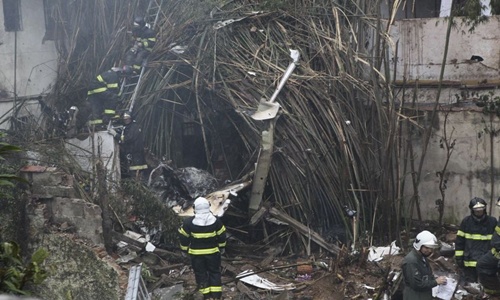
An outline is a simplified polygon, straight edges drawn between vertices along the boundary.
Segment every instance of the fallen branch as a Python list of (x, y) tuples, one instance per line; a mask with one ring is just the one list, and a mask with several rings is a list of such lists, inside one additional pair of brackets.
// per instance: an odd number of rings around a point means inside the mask
[(285, 213), (280, 211), (275, 208), (270, 208), (269, 213), (281, 221), (285, 222), (291, 226), (299, 232), (312, 240), (320, 246), (326, 250), (336, 255), (340, 252), (340, 248), (337, 245), (331, 244), (326, 241), (316, 232), (312, 230), (308, 227), (299, 222)]

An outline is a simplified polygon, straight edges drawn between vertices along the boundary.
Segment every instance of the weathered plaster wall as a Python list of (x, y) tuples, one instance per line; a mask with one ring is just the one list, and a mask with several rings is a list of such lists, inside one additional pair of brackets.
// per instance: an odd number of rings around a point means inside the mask
[[(445, 18), (430, 18), (428, 19), (408, 19), (395, 22), (390, 31), (393, 42), (390, 58), (393, 62), (397, 62), (396, 71), (396, 80), (439, 80), (446, 39), (447, 22)], [(461, 19), (456, 17), (457, 27), (452, 30), (446, 63), (446, 71), (444, 75), (444, 80), (473, 80), (480, 82), (496, 80), (500, 79), (500, 50), (498, 46), (500, 41), (500, 16), (492, 16), (487, 23), (479, 25), (473, 33), (468, 32), (468, 28), (461, 25)], [(479, 55), (485, 60), (481, 62), (469, 61), (472, 55)], [(394, 63), (390, 67), (394, 69)]]
[[(497, 175), (500, 165), (500, 155), (496, 155), (495, 151), (499, 146), (499, 139), (495, 137), (493, 145), (494, 154), (491, 162), (490, 141), (487, 130), (500, 128), (500, 121), (498, 117), (493, 117), (493, 126), (489, 123), (490, 119), (474, 103), (480, 96), (491, 93), (495, 96), (499, 96), (500, 74), (500, 16), (492, 16), (487, 23), (481, 24), (471, 34), (466, 26), (461, 25), (462, 18), (455, 19), (457, 25), (451, 32), (441, 92), (439, 100), (440, 104), (456, 104), (448, 115), (447, 126), (449, 135), (453, 131), (452, 139), (456, 139), (455, 148), (450, 160), (446, 175), (447, 183), (444, 214), (444, 221), (458, 223), (468, 212), (467, 203), (473, 197), (478, 196), (490, 201), (500, 196), (500, 191), (490, 189), (496, 185), (491, 182), (490, 173), (493, 167), (495, 175), (494, 181), (499, 179)], [(430, 106), (422, 105), (436, 102), (438, 90), (437, 85), (441, 70), (446, 40), (447, 18), (428, 18), (426, 19), (408, 19), (397, 21), (391, 26), (391, 75), (395, 70), (397, 87), (395, 94), (398, 101), (405, 95), (405, 104), (411, 103), (415, 90), (417, 103), (429, 111)], [(437, 114), (440, 122), (436, 122), (423, 167), (420, 189), (422, 215), (424, 219), (437, 220), (439, 216), (435, 200), (442, 198), (439, 191), (439, 177), (435, 174), (441, 171), (446, 160), (446, 151), (441, 146), (446, 108)], [(422, 136), (414, 136), (416, 161), (418, 165), (422, 149)], [(406, 185), (406, 200), (413, 194), (410, 185)], [(480, 62), (470, 60), (472, 55), (481, 56), (484, 60)], [(402, 81), (409, 81), (403, 92)], [(419, 89), (415, 88), (417, 80)], [(412, 182), (409, 176), (407, 182)], [(419, 118), (420, 123), (425, 119)], [(496, 217), (497, 212), (493, 210)], [(417, 216), (415, 211), (413, 217)]]
[[(21, 5), (22, 26), (22, 30), (17, 32), (6, 32), (4, 26), (4, 19), (3, 6), (0, 2), (0, 121), (10, 116), (10, 114), (4, 116), (14, 105), (13, 97), (28, 97), (40, 95), (49, 91), (56, 77), (58, 57), (54, 42), (49, 40), (43, 40), (45, 33), (45, 21), (43, 5), (43, 1), (20, 1)], [(34, 114), (36, 118), (41, 114), (37, 101), (30, 101), (26, 107), (21, 110), (20, 116)], [(9, 128), (9, 122), (0, 123), (0, 129), (5, 129)]]
[[(445, 201), (444, 221), (457, 223), (469, 212), (467, 206), (470, 199), (477, 196), (485, 199), (490, 204), (491, 195), (491, 183), (490, 176), (491, 164), (493, 164), (495, 176), (495, 182), (500, 179), (500, 154), (497, 149), (500, 149), (500, 138), (495, 136), (493, 146), (494, 154), (492, 163), (490, 152), (490, 138), (486, 128), (500, 130), (500, 121), (498, 117), (494, 117), (492, 126), (489, 121), (489, 117), (480, 112), (462, 111), (448, 113), (447, 126), (448, 137), (456, 141), (446, 172), (447, 185)], [(421, 198), (421, 207), (423, 218), (427, 220), (438, 220), (439, 215), (434, 201), (441, 198), (439, 190), (439, 178), (436, 173), (441, 172), (446, 160), (446, 150), (440, 146), (443, 135), (445, 116), (444, 112), (438, 113), (439, 125), (435, 127), (435, 131), (430, 141), (422, 171), (421, 183), (419, 191)], [(417, 166), (422, 152), (422, 136), (413, 136), (415, 160)], [(406, 199), (410, 198), (413, 193), (410, 184), (406, 185)], [(493, 193), (494, 205), (498, 196), (500, 196), (500, 189), (494, 185), (495, 189)], [(410, 174), (408, 173), (407, 182), (411, 182)], [(493, 206), (493, 216), (497, 214)], [(412, 217), (417, 217), (416, 210)]]
[[(0, 81), (10, 98), (14, 96), (14, 69), (16, 66), (17, 74), (17, 96), (21, 97), (35, 95), (48, 91), (53, 82), (56, 77), (57, 65), (57, 53), (53, 41), (42, 41), (45, 34), (45, 19), (44, 14), (43, 1), (21, 1), (22, 30), (17, 32), (6, 32), (3, 26), (0, 27), (0, 59), (1, 63), (0, 74)], [(3, 6), (0, 4), (0, 24), (4, 24), (4, 19)], [(17, 62), (14, 61), (17, 55)]]

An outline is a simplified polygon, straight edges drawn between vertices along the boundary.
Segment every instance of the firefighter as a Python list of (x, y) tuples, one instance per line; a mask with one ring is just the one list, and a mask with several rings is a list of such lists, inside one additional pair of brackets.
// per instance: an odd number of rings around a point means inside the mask
[(88, 99), (92, 109), (91, 120), (90, 118), (89, 125), (100, 127), (98, 126), (105, 127), (102, 125), (110, 121), (116, 114), (115, 110), (118, 103), (119, 93), (120, 89), (119, 85), (121, 77), (130, 75), (132, 69), (128, 66), (124, 66), (123, 68), (115, 67), (99, 75), (91, 82), (87, 93)]
[(490, 248), (490, 244), (497, 222), (496, 218), (487, 215), (486, 210), (487, 204), (485, 200), (477, 197), (471, 199), (469, 204), (470, 214), (463, 219), (458, 230), (455, 245), (455, 260), (458, 266), (463, 272), (464, 278), (466, 282), (478, 282), (478, 277), (476, 267), (478, 259), (484, 255)]
[[(497, 274), (499, 266), (500, 260), (500, 218), (495, 228), (495, 230), (491, 239), (489, 251), (484, 254), (480, 259), (478, 259), (476, 268), (477, 270), (479, 281), (483, 287), (486, 294), (493, 296), (491, 299), (500, 299), (500, 281)], [(499, 197), (496, 204), (497, 208), (500, 208), (500, 199)]]
[(402, 264), (403, 277), (405, 285), (403, 293), (403, 300), (432, 300), (432, 288), (438, 285), (446, 284), (447, 281), (445, 276), (435, 277), (427, 259), (433, 252), (433, 250), (439, 246), (437, 239), (431, 232), (424, 230), (417, 235), (413, 244), (414, 249), (411, 250), (405, 257)]
[(136, 73), (140, 70), (143, 62), (151, 52), (153, 47), (156, 43), (156, 35), (155, 31), (146, 25), (144, 18), (140, 17), (136, 17), (133, 23), (132, 36), (134, 44), (127, 52), (125, 56), (125, 64), (131, 66)]
[(191, 264), (195, 274), (195, 279), (199, 290), (205, 299), (221, 299), (222, 295), (221, 266), (221, 254), (224, 254), (226, 243), (226, 229), (222, 222), (211, 213), (210, 208), (210, 204), (207, 199), (200, 197), (194, 201), (194, 211), (195, 215), (185, 220), (179, 231), (180, 244), (181, 250), (188, 253), (191, 259)]
[(144, 145), (144, 140), (141, 128), (132, 117), (130, 112), (126, 112), (122, 114), (123, 126), (119, 134), (114, 128), (111, 128), (107, 131), (116, 138), (117, 138), (120, 146), (120, 157), (122, 178), (126, 178), (135, 173), (135, 179), (140, 180), (144, 179), (144, 172), (148, 167), (145, 160)]

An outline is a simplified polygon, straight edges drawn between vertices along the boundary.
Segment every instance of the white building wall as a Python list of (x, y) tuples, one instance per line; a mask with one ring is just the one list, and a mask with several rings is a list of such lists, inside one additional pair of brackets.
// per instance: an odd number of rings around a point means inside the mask
[[(493, 141), (493, 161), (490, 153), (491, 145), (489, 132), (500, 131), (500, 119), (495, 116), (490, 124), (490, 116), (481, 113), (465, 110), (449, 112), (447, 122), (447, 134), (451, 141), (455, 140), (455, 145), (445, 172), (446, 183), (444, 216), (443, 221), (457, 224), (463, 217), (469, 213), (468, 202), (474, 197), (480, 197), (486, 200), (488, 204), (493, 204), (493, 216), (498, 217), (495, 208), (496, 199), (500, 196), (500, 188), (497, 183), (500, 178), (500, 154), (497, 150), (500, 146), (500, 137), (495, 137)], [(436, 200), (442, 198), (439, 189), (439, 178), (437, 173), (442, 171), (447, 158), (447, 151), (441, 147), (441, 141), (444, 137), (444, 131), (445, 112), (438, 113), (439, 128), (436, 128), (430, 140), (422, 171), (421, 182), (419, 190), (422, 215), (425, 220), (437, 220), (439, 215), (436, 205)], [(422, 138), (414, 138), (414, 150), (416, 166), (419, 163), (422, 151)], [(412, 187), (407, 183), (405, 199), (410, 199), (413, 194)], [(491, 191), (491, 174), (492, 166), (494, 173), (493, 195)], [(411, 182), (411, 175), (407, 174), (407, 182)], [(416, 218), (416, 209), (412, 218)]]
[[(3, 1), (0, 0), (0, 123), (11, 114), (4, 115), (14, 106), (14, 95), (21, 99), (24, 97), (31, 97), (46, 93), (50, 90), (56, 78), (57, 68), (57, 52), (53, 41), (48, 40), (42, 41), (45, 34), (45, 18), (44, 14), (43, 1), (39, 0), (21, 0), (22, 30), (15, 32), (5, 32), (4, 22)], [(30, 109), (22, 109), (20, 113), (35, 113), (39, 117), (39, 109), (33, 110), (33, 102)], [(4, 122), (0, 125), (0, 129), (5, 129), (9, 128), (9, 122)]]
[[(391, 49), (390, 58), (392, 62), (397, 62), (397, 66), (392, 63), (391, 68), (396, 70), (396, 80), (438, 80), (441, 69), (446, 40), (447, 22), (446, 18), (430, 18), (428, 19), (408, 19), (395, 22), (391, 28), (391, 35), (394, 47)], [(471, 33), (466, 26), (461, 25), (461, 18), (454, 18), (458, 26), (452, 30), (448, 50), (444, 80), (453, 80), (458, 81), (463, 80), (490, 81), (499, 79), (500, 55), (499, 47), (500, 37), (500, 16), (492, 16), (487, 23), (481, 24)], [(481, 62), (470, 61), (472, 55), (480, 56), (485, 60)]]
[(87, 136), (83, 139), (75, 138), (65, 140), (65, 148), (72, 154), (75, 161), (83, 170), (91, 174), (95, 174), (94, 168), (97, 161), (98, 160), (102, 161), (104, 167), (107, 171), (107, 179), (109, 180), (110, 188), (120, 180), (120, 172), (119, 149), (112, 135), (111, 135), (106, 131), (99, 131)]
[[(452, 140), (456, 140), (455, 146), (445, 173), (446, 181), (444, 216), (443, 221), (457, 223), (469, 212), (467, 205), (472, 197), (483, 197), (489, 204), (493, 204), (493, 215), (498, 217), (494, 205), (500, 194), (498, 183), (500, 176), (500, 154), (497, 150), (500, 146), (500, 118), (482, 113), (482, 109), (474, 104), (479, 97), (491, 93), (495, 96), (500, 95), (500, 49), (500, 16), (490, 16), (487, 23), (481, 24), (471, 33), (462, 23), (462, 18), (454, 18), (458, 26), (452, 29), (446, 62), (440, 99), (440, 104), (458, 104), (442, 107), (438, 115), (438, 122), (434, 123), (433, 132), (424, 161), (419, 190), (422, 217), (427, 220), (438, 220), (439, 214), (435, 201), (441, 198), (437, 173), (442, 171), (446, 158), (446, 151), (442, 146), (442, 142), (445, 118), (448, 108), (452, 110), (448, 115), (447, 123), (448, 135), (453, 131)], [(418, 80), (417, 101), (423, 109), (429, 111), (431, 106), (425, 104), (434, 103), (437, 96), (437, 85), (439, 81), (446, 40), (447, 18), (425, 18), (394, 21), (390, 32), (393, 43), (390, 54), (391, 64), (391, 74), (396, 74), (396, 88), (395, 93), (400, 100), (401, 95), (406, 94), (406, 104), (412, 101), (415, 84)], [(412, 137), (416, 164), (418, 166), (423, 146), (423, 135)], [(413, 194), (410, 177), (406, 179), (405, 198), (408, 204)], [(481, 56), (484, 60), (479, 62), (470, 60), (472, 55)], [(407, 82), (406, 93), (401, 92), (403, 80)], [(489, 132), (497, 132), (491, 145)], [(426, 118), (418, 118), (423, 126)], [(417, 217), (415, 209), (412, 218)], [(492, 183), (491, 174), (492, 170), (494, 175)]]

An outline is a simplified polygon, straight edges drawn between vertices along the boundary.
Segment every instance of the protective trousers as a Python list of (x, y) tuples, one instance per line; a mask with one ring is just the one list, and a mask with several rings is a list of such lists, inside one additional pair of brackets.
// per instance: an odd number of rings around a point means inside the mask
[(219, 252), (215, 253), (206, 255), (191, 255), (191, 262), (195, 275), (196, 282), (198, 286), (199, 291), (204, 295), (204, 299), (208, 299), (212, 298), (217, 299), (221, 299), (222, 295), (222, 284), (220, 267), (221, 265), (221, 256)]
[(139, 72), (142, 66), (143, 61), (149, 56), (150, 52), (148, 50), (140, 48), (138, 49), (133, 47), (127, 51), (125, 55), (125, 59), (124, 60), (125, 64), (131, 66), (136, 73), (140, 73)]
[(492, 295), (500, 295), (500, 281), (497, 275), (499, 259), (494, 256), (491, 251), (490, 251), (485, 254), (477, 261), (477, 265), (476, 267), (478, 275), (479, 281), (482, 285), (486, 293)]
[(92, 111), (89, 125), (96, 125), (101, 124), (103, 123), (102, 116), (104, 109), (104, 103), (101, 98), (97, 95), (92, 95), (88, 97), (88, 98)]

